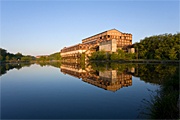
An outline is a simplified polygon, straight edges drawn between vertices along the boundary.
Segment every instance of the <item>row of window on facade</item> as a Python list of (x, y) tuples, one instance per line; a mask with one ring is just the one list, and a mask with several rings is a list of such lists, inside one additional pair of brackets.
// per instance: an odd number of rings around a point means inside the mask
[[(62, 52), (66, 52), (78, 50), (83, 49), (89, 49), (90, 46), (79, 46), (71, 48), (70, 48), (63, 50), (62, 51)], [(127, 45), (131, 45), (131, 43), (129, 42), (125, 43), (119, 43), (118, 42), (117, 47), (126, 47)]]
[[(107, 35), (99, 37), (100, 40), (101, 39), (111, 38), (124, 39), (132, 39), (132, 37), (130, 36), (120, 36), (110, 35)], [(92, 40), (93, 39), (94, 39), (98, 38), (98, 37), (92, 37), (94, 38), (89, 38), (85, 40), (82, 41), (85, 42)]]
[(131, 43), (130, 42), (124, 43), (118, 42), (117, 45), (120, 45), (118, 44), (123, 45), (131, 45)]
[[(70, 48), (68, 48), (64, 50), (62, 50), (62, 52), (66, 52), (71, 51), (83, 49), (88, 49), (90, 47), (88, 45), (84, 45), (82, 46), (78, 46)], [(90, 45), (90, 44), (89, 43), (89, 45)]]
[(111, 38), (124, 39), (133, 39), (131, 37), (127, 36), (118, 36), (106, 35), (107, 36), (103, 36), (98, 39), (102, 39)]

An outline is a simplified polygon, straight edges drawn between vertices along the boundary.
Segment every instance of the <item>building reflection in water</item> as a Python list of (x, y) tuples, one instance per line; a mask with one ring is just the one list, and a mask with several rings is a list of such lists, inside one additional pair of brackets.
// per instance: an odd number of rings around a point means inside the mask
[(70, 75), (78, 78), (85, 82), (90, 84), (104, 89), (107, 90), (115, 92), (116, 91), (123, 87), (133, 86), (132, 85), (132, 77), (131, 73), (134, 73), (134, 68), (132, 68), (128, 70), (124, 70), (123, 72), (119, 72), (116, 70), (108, 69), (101, 71), (93, 70), (91, 66), (90, 65), (84, 69), (82, 69), (80, 65), (76, 64), (63, 64), (59, 67), (62, 69), (60, 69), (62, 73)]

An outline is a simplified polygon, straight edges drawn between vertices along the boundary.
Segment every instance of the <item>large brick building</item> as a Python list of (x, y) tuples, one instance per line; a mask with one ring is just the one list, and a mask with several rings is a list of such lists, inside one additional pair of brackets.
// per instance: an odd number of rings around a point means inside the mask
[(134, 49), (131, 48), (132, 44), (132, 34), (127, 33), (123, 33), (115, 29), (111, 29), (89, 37), (88, 38), (82, 39), (82, 43), (81, 44), (73, 45), (75, 46), (65, 47), (63, 48), (60, 53), (63, 60), (76, 59), (78, 59), (81, 55), (83, 53), (86, 55), (90, 55), (91, 53), (96, 51), (103, 50), (107, 52), (116, 52), (117, 49), (121, 49), (125, 51), (126, 52), (134, 52)]

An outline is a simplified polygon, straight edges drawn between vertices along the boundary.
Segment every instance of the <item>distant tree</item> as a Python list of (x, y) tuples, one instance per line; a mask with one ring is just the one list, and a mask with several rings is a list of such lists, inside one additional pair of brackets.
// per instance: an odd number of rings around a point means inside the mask
[(21, 59), (22, 56), (23, 58), (23, 55), (22, 54), (18, 52), (18, 53), (15, 54), (15, 55), (17, 59)]
[(35, 59), (35, 57), (33, 56), (27, 55), (29, 56), (25, 56), (18, 52), (19, 53), (13, 54), (8, 52), (4, 49), (0, 48), (0, 54), (1, 52), (0, 56), (1, 54), (0, 58), (1, 62), (2, 60), (6, 60), (10, 62), (14, 62), (18, 60), (21, 60), (22, 57), (23, 59), (22, 58), (23, 62), (25, 59), (29, 61)]
[(6, 58), (7, 62), (9, 60), (9, 56), (7, 54)]
[(3, 59), (3, 56), (1, 54), (0, 56), (0, 61), (4, 60)]
[(22, 58), (21, 56), (21, 61), (27, 61), (25, 62), (31, 61), (31, 58), (27, 56), (23, 56)]
[(56, 53), (51, 54), (48, 56), (47, 57), (48, 60), (61, 60), (60, 52), (56, 52)]
[(7, 51), (4, 49), (0, 48), (0, 54), (5, 57), (7, 55)]
[(39, 61), (46, 61), (46, 57), (45, 56), (41, 56), (39, 59)]

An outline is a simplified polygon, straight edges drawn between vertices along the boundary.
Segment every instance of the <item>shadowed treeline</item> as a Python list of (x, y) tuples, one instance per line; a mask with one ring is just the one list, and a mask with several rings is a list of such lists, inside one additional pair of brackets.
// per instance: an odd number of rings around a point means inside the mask
[[(18, 70), (24, 67), (28, 67), (32, 65), (33, 64), (35, 64), (35, 62), (33, 63), (26, 62), (24, 63), (11, 63), (1, 64), (0, 69), (1, 73), (0, 71), (0, 76), (7, 73), (7, 71), (14, 69), (18, 69)], [(36, 64), (38, 64), (43, 67), (43, 66), (47, 66), (47, 65), (59, 68), (59, 66), (62, 64), (59, 62), (36, 62)]]
[(32, 64), (30, 63), (14, 63), (12, 64), (1, 64), (0, 69), (1, 73), (0, 71), (0, 76), (7, 73), (7, 71), (11, 70), (12, 69), (19, 69), (17, 70), (21, 69), (21, 68), (26, 66), (27, 67), (28, 67)]

